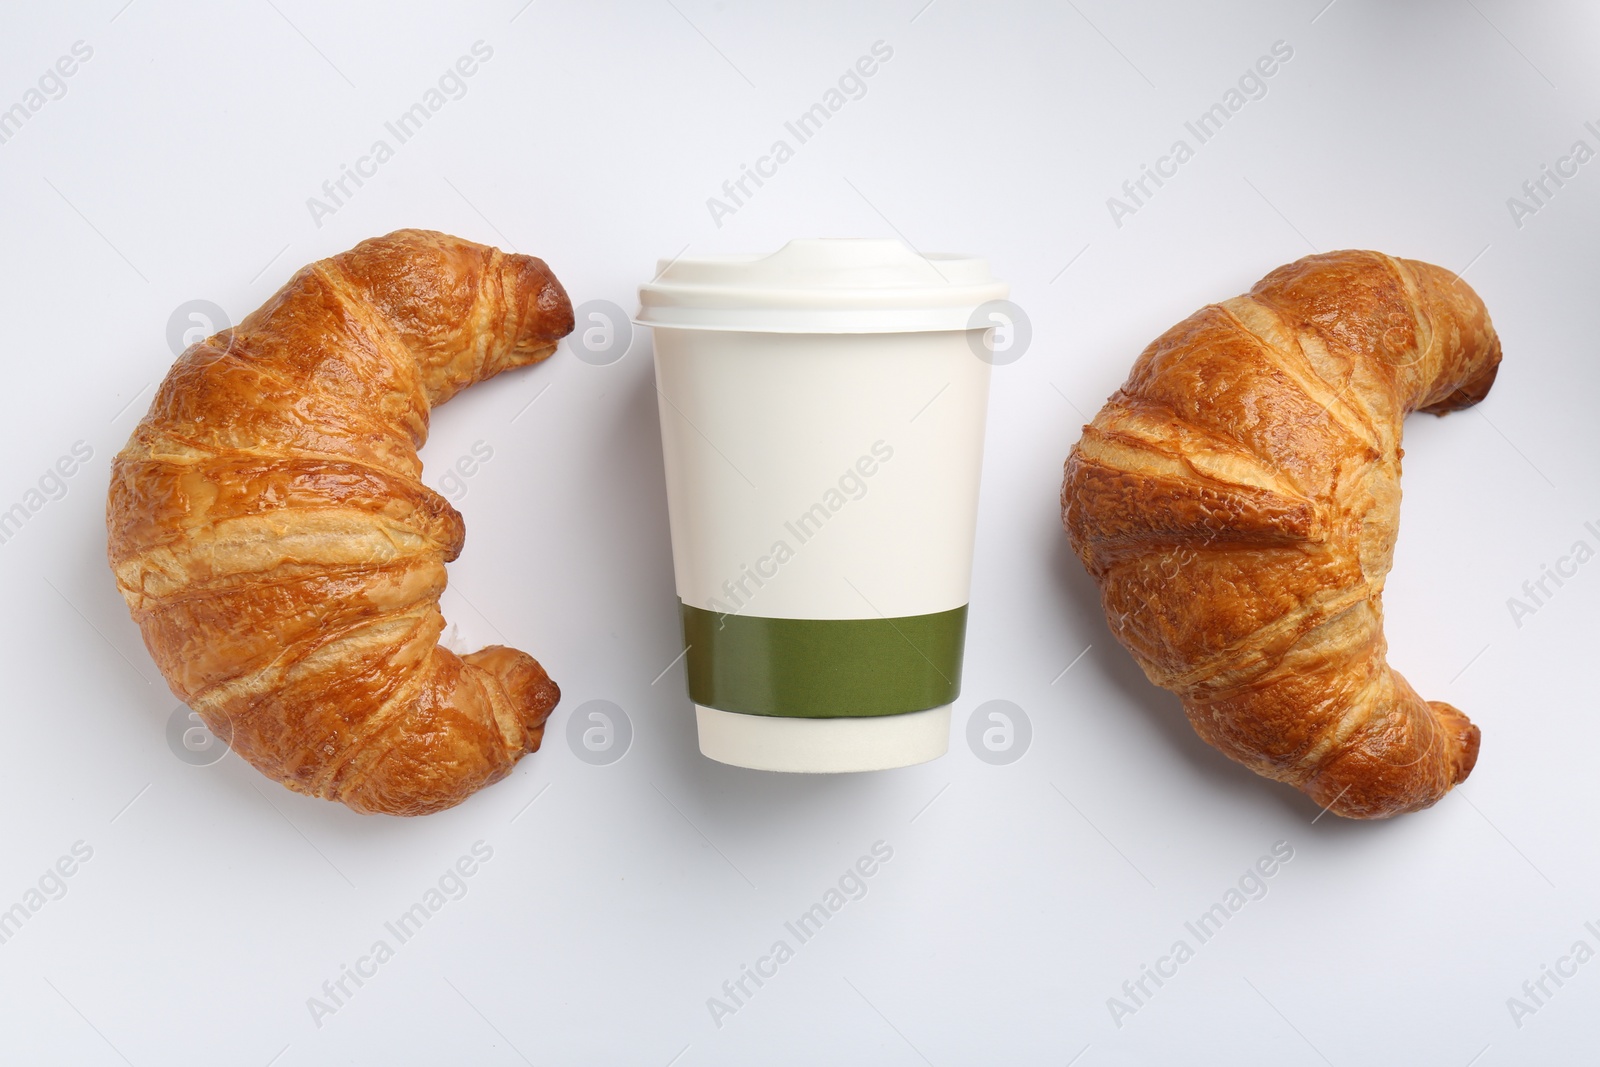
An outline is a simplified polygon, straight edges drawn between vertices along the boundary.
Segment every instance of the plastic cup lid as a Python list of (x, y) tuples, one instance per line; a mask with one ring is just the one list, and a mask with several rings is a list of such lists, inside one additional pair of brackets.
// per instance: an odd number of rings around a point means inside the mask
[(634, 321), (655, 327), (752, 332), (847, 333), (950, 331), (973, 329), (973, 317), (980, 305), (1008, 297), (1009, 285), (993, 277), (984, 258), (948, 253), (920, 254), (896, 239), (824, 239), (794, 239), (777, 252), (765, 255), (721, 255), (660, 261), (656, 276), (640, 287), (641, 308)]

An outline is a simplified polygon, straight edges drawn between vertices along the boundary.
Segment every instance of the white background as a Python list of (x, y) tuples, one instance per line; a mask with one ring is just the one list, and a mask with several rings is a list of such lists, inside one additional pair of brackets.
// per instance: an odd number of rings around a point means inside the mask
[[(1589, 962), (1517, 1027), (1506, 1002), (1600, 920), (1593, 669), (1600, 562), (1589, 562), (1518, 628), (1506, 602), (1600, 522), (1593, 315), (1600, 162), (1591, 163), (1518, 228), (1506, 201), (1600, 119), (1599, 14), (1576, 2), (1039, 3), (747, 4), (683, 1), (321, 5), (302, 0), (103, 0), (0, 14), (0, 107), (11, 105), (79, 39), (94, 55), (0, 152), (6, 387), (0, 400), (0, 509), (15, 502), (80, 439), (94, 458), (0, 550), (5, 672), (0, 907), (10, 906), (77, 840), (94, 854), (0, 951), (0, 1057), (9, 1063), (925, 1063), (1501, 1064), (1584, 1061), (1600, 1034), (1600, 962)], [(436, 414), (430, 479), (481, 439), (495, 451), (458, 501), (471, 532), (444, 604), (464, 643), (504, 640), (535, 653), (564, 689), (544, 750), (458, 809), (417, 821), (367, 817), (286, 792), (230, 755), (207, 767), (179, 760), (165, 733), (175, 703), (145, 652), (103, 562), (105, 473), (172, 359), (165, 332), (174, 308), (203, 297), (242, 317), (303, 264), (399, 226), (429, 226), (545, 257), (574, 296), (634, 307), (636, 284), (677, 252), (769, 251), (794, 235), (901, 235), (918, 248), (987, 254), (1033, 321), (1032, 348), (995, 374), (964, 688), (950, 755), (926, 766), (848, 778), (788, 778), (713, 765), (696, 750), (679, 651), (648, 335), (609, 367), (558, 358), (474, 389)], [(1144, 343), (1206, 301), (1237, 294), (1277, 263), (1337, 247), (1372, 247), (1465, 270), (1503, 333), (1506, 362), (1482, 409), (1408, 424), (1403, 526), (1387, 597), (1392, 660), (1424, 696), (1455, 702), (1483, 727), (1482, 755), (1473, 777), (1432, 810), (1381, 824), (1346, 823), (1213, 753), (1114, 642), (1058, 522), (1060, 462)], [(895, 51), (868, 86), (719, 229), (705, 203), (879, 39)], [(1280, 39), (1294, 58), (1137, 213), (1114, 226), (1105, 202)], [(468, 887), (318, 1028), (306, 1002), (479, 839), (494, 850)], [(706, 1004), (878, 840), (894, 850), (869, 887), (718, 1029)], [(315, 225), (306, 203), (480, 38), (494, 58), (336, 214)], [(1119, 1028), (1106, 1004), (1279, 840), (1294, 860)], [(574, 708), (613, 700), (633, 722), (632, 749), (608, 767), (581, 763), (565, 738)], [(964, 741), (972, 710), (997, 698), (1025, 709), (1032, 746), (1009, 766), (982, 763)]]

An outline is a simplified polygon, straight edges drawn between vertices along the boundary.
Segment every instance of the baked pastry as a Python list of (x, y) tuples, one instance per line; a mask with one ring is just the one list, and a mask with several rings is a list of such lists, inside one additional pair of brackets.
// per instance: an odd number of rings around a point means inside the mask
[(1177, 693), (1193, 727), (1205, 741), (1264, 776), (1292, 784), (1329, 811), (1355, 818), (1384, 817), (1428, 807), (1471, 772), (1478, 754), (1480, 730), (1451, 704), (1422, 700), (1386, 661), (1381, 597), (1398, 529), (1402, 419), (1414, 409), (1441, 415), (1481, 401), (1494, 380), (1502, 349), (1482, 302), (1463, 281), (1441, 267), (1367, 251), (1343, 251), (1304, 258), (1267, 274), (1248, 294), (1203, 308), (1159, 337), (1138, 357), (1127, 380), (1088, 426), (1065, 464), (1061, 511), (1073, 548), (1098, 584), (1110, 628), (1152, 681)]
[(271, 299), (236, 327), (190, 347), (174, 365), (113, 467), (107, 510), (109, 563), (148, 649), (175, 694), (259, 771), (298, 792), (343, 802), (357, 811), (414, 816), (447, 808), (507, 774), (521, 756), (536, 749), (560, 691), (532, 656), (498, 645), (461, 657), (438, 645), (447, 564), (463, 548), (464, 526), (457, 510), (418, 479), (430, 410), (470, 384), (548, 357), (574, 324), (569, 297), (543, 262), (430, 231), (402, 230), (303, 268)]

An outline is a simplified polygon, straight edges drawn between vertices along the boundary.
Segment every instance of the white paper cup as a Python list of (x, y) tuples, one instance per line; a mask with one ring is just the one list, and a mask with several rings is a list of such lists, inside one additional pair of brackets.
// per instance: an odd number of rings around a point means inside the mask
[(641, 290), (640, 323), (652, 326), (676, 583), (683, 621), (688, 682), (703, 754), (728, 764), (779, 771), (826, 772), (884, 769), (936, 759), (948, 749), (951, 704), (959, 692), (990, 368), (974, 314), (1009, 291), (977, 257), (921, 256), (894, 240), (796, 240), (772, 255), (672, 260)]

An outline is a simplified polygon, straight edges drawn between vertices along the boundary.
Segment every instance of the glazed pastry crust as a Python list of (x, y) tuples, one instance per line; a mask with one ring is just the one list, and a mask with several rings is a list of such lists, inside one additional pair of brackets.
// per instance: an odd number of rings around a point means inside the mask
[(499, 645), (462, 657), (438, 645), (446, 563), (459, 555), (464, 539), (463, 519), (447, 501), (419, 481), (430, 410), (473, 382), (547, 358), (574, 323), (568, 296), (543, 262), (434, 232), (405, 229), (304, 268), (240, 325), (193, 346), (178, 359), (113, 467), (107, 509), (109, 564), (147, 647), (175, 694), (260, 772), (299, 792), (343, 802), (358, 811), (412, 816), (447, 808), (507, 774), (521, 756), (536, 749), (560, 691), (533, 657)]
[(1061, 514), (1074, 549), (1099, 586), (1109, 626), (1154, 683), (1176, 692), (1195, 731), (1208, 743), (1262, 775), (1291, 784), (1338, 815), (1374, 819), (1428, 807), (1471, 772), (1479, 749), (1479, 729), (1449, 703), (1423, 701), (1386, 661), (1381, 598), (1398, 529), (1402, 420), (1414, 409), (1441, 415), (1482, 400), (1494, 380), (1502, 350), (1483, 303), (1462, 280), (1442, 268), (1364, 250), (1311, 256), (1273, 271), (1244, 296), (1205, 307), (1154, 340), (1075, 446), (1065, 466)]

